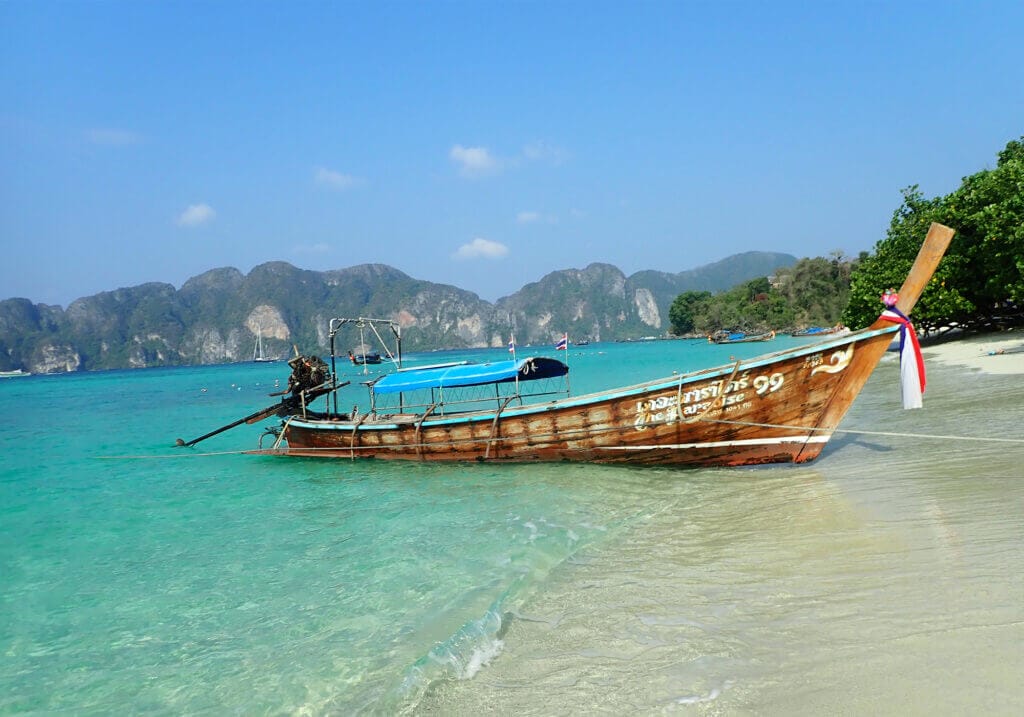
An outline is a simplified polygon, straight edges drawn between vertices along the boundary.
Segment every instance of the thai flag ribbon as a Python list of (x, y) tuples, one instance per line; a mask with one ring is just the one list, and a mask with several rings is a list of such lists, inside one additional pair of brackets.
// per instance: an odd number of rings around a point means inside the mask
[(566, 332), (558, 342), (555, 347), (555, 350), (567, 350), (568, 342), (568, 337)]
[[(902, 399), (904, 409), (922, 408), (923, 403), (922, 398), (926, 384), (925, 368), (920, 346), (916, 332), (908, 317), (897, 308), (893, 306), (882, 312), (880, 319), (887, 321), (900, 324), (900, 358)], [(911, 345), (907, 351), (906, 340), (909, 335)]]

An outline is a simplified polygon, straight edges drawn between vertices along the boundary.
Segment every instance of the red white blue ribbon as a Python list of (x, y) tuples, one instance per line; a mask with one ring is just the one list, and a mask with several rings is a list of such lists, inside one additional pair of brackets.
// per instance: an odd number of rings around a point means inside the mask
[[(922, 408), (923, 403), (923, 395), (926, 384), (925, 368), (920, 346), (916, 332), (908, 317), (897, 308), (893, 306), (881, 313), (881, 319), (900, 324), (900, 356), (902, 400), (904, 409)], [(910, 341), (910, 350), (906, 350), (906, 340), (909, 335)]]

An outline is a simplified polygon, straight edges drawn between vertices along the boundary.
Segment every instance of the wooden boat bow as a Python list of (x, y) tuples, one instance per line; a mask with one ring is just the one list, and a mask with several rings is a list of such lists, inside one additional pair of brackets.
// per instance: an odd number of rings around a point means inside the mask
[(904, 314), (909, 314), (916, 304), (944, 255), (955, 233), (953, 229), (938, 223), (932, 223), (927, 235), (909, 272), (899, 292), (899, 300), (896, 305)]

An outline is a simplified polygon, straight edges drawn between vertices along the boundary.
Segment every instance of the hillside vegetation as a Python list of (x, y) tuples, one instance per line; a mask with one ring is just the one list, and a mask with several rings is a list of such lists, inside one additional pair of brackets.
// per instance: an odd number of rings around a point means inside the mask
[(710, 334), (720, 330), (755, 332), (772, 330), (783, 331), (814, 326), (832, 326), (839, 322), (848, 301), (850, 278), (857, 261), (843, 258), (838, 252), (831, 258), (803, 258), (791, 267), (779, 269), (773, 277), (760, 277), (743, 283), (727, 291), (716, 294), (709, 292), (686, 292), (677, 297), (670, 308), (670, 320), (673, 333), (677, 335)]
[[(256, 336), (261, 336), (265, 355), (286, 357), (297, 347), (304, 353), (326, 354), (329, 347), (328, 328), (331, 317), (368, 317), (393, 319), (400, 323), (406, 351), (507, 345), (512, 326), (519, 344), (552, 343), (566, 331), (575, 339), (614, 340), (666, 334), (669, 303), (682, 291), (693, 289), (718, 290), (796, 261), (791, 255), (751, 251), (695, 270), (677, 273), (646, 271), (627, 277), (618, 268), (604, 263), (554, 272), (493, 304), (457, 287), (417, 280), (387, 265), (371, 264), (324, 272), (302, 270), (281, 261), (256, 266), (247, 276), (232, 268), (215, 269), (187, 281), (180, 289), (158, 282), (120, 289), (76, 300), (66, 310), (17, 298), (0, 301), (0, 370), (22, 368), (34, 373), (233, 362), (251, 360)], [(348, 326), (335, 342), (341, 354), (369, 338)]]

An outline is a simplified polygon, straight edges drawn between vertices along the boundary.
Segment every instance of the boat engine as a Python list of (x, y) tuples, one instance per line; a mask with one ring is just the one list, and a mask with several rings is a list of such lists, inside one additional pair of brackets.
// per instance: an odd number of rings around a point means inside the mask
[(300, 410), (312, 400), (330, 391), (332, 376), (329, 366), (320, 358), (314, 355), (307, 356), (299, 355), (289, 360), (288, 363), (292, 370), (288, 380), (287, 390), (280, 392), (292, 394), (281, 400), (281, 406), (277, 414), (281, 416)]

